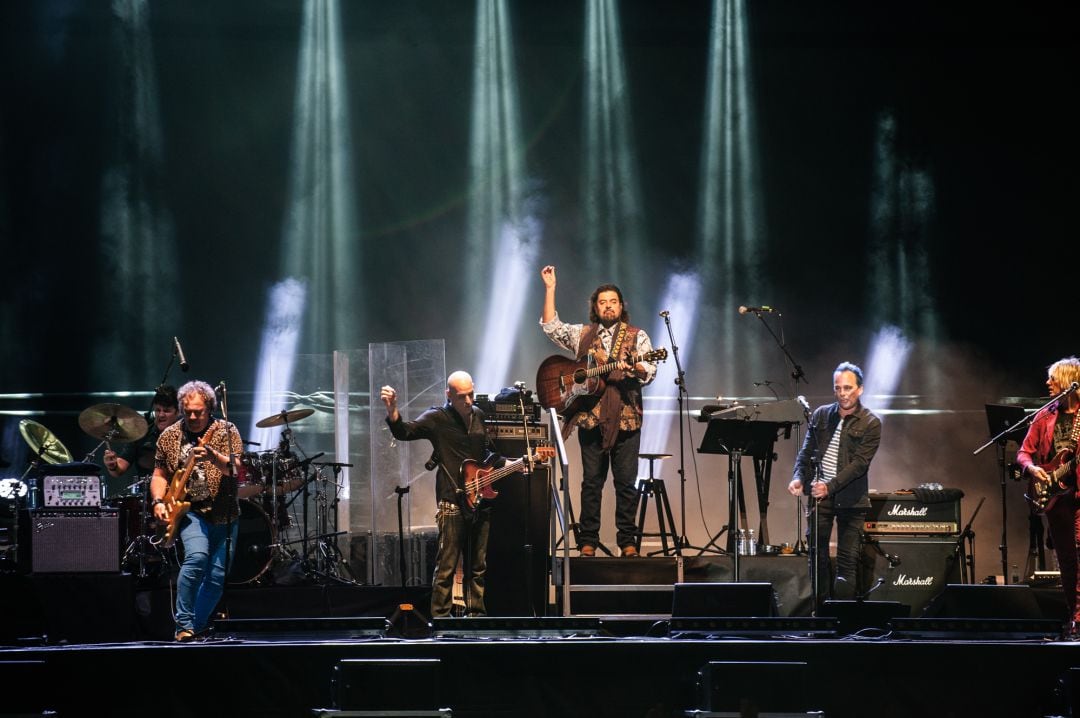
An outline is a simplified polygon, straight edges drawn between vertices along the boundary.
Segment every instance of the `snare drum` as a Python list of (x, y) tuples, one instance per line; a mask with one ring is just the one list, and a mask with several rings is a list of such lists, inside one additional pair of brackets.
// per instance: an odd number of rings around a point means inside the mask
[(239, 468), (237, 474), (238, 486), (242, 487), (253, 484), (263, 484), (262, 473), (262, 463), (260, 454), (253, 452), (243, 452), (240, 457)]

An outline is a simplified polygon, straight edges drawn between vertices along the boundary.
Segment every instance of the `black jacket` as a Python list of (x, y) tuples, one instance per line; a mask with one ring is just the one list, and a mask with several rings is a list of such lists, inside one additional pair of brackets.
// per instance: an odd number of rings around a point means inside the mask
[[(836, 477), (829, 483), (829, 497), (833, 499), (835, 508), (869, 508), (868, 487), (868, 469), (880, 443), (881, 423), (878, 417), (860, 404), (844, 423), (838, 450)], [(794, 478), (802, 482), (804, 494), (809, 495), (812, 480), (840, 419), (838, 402), (816, 408), (811, 416), (807, 432), (796, 459)]]
[(387, 421), (392, 435), (399, 440), (410, 441), (420, 439), (429, 439), (439, 462), (436, 478), (436, 500), (454, 502), (458, 501), (458, 490), (461, 486), (460, 467), (463, 461), (470, 459), (492, 466), (501, 467), (507, 460), (494, 452), (484, 425), (484, 414), (478, 407), (473, 406), (471, 427), (467, 429), (464, 420), (450, 405), (431, 407), (413, 421), (405, 421), (399, 417), (397, 422)]

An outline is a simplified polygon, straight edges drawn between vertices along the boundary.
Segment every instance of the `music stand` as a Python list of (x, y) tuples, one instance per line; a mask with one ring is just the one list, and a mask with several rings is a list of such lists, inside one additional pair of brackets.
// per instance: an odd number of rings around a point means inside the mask
[(726, 552), (733, 556), (733, 574), (735, 583), (740, 580), (739, 555), (735, 539), (737, 510), (741, 498), (741, 459), (745, 455), (763, 459), (771, 457), (778, 430), (783, 424), (776, 422), (712, 418), (709, 423), (698, 451), (702, 453), (728, 454), (728, 491), (729, 513), (728, 523), (707, 542), (698, 555), (702, 554), (712, 546), (719, 552), (723, 552), (716, 543), (724, 532), (728, 532)]
[(1001, 517), (1002, 530), (999, 548), (1001, 554), (1003, 582), (1007, 584), (1009, 580), (1007, 532), (1007, 481), (1013, 474), (1005, 459), (1007, 441), (1021, 443), (1026, 435), (1027, 427), (1034, 414), (1028, 415), (1023, 407), (1016, 405), (992, 404), (987, 403), (985, 408), (991, 440), (997, 447), (997, 454), (1000, 471)]

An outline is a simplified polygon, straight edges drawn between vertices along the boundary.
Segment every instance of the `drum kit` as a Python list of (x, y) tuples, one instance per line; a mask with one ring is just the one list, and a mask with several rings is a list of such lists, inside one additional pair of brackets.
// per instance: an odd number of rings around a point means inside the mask
[[(254, 495), (240, 500), (239, 527), (229, 584), (251, 584), (269, 579), (268, 572), (276, 562), (307, 564), (308, 545), (308, 486), (314, 484), (317, 535), (312, 538), (318, 558), (330, 551), (343, 564), (335, 543), (322, 540), (345, 532), (326, 532), (327, 506), (326, 490), (320, 490), (323, 466), (340, 466), (332, 463), (317, 464), (318, 470), (310, 472), (313, 463), (322, 453), (301, 460), (293, 450), (291, 424), (314, 414), (314, 409), (302, 408), (276, 413), (255, 423), (258, 428), (284, 427), (276, 450), (242, 453), (239, 458), (238, 485), (240, 495)], [(122, 547), (121, 568), (140, 579), (155, 579), (167, 572), (171, 561), (182, 561), (182, 542), (176, 543), (179, 554), (172, 557), (154, 541), (157, 528), (150, 505), (150, 475), (143, 475), (116, 494), (107, 496), (102, 486), (102, 506), (119, 511)], [(147, 436), (149, 425), (145, 417), (133, 409), (120, 404), (102, 403), (83, 410), (77, 419), (81, 430), (100, 442), (86, 455), (86, 468), (101, 471), (91, 461), (100, 448), (139, 442)], [(26, 418), (20, 422), (20, 432), (34, 454), (24, 477), (49, 474), (44, 464), (73, 464), (72, 454), (52, 432), (40, 424)], [(12, 486), (0, 487), (3, 493), (24, 498), (28, 492), (28, 484), (8, 479)], [(135, 471), (153, 469), (152, 453), (136, 451)], [(294, 518), (293, 503), (301, 498), (303, 527)], [(285, 541), (286, 533), (295, 528), (303, 538)], [(303, 542), (304, 554), (288, 547)], [(259, 486), (260, 491), (244, 492), (242, 487)]]

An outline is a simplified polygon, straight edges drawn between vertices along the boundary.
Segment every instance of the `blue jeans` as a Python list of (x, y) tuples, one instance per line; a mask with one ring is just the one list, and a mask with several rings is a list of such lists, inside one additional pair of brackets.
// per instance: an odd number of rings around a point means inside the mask
[(484, 597), (487, 547), (490, 524), (490, 509), (480, 509), (471, 521), (466, 519), (458, 509), (448, 510), (440, 506), (435, 517), (439, 531), (435, 570), (432, 583), (431, 614), (432, 618), (449, 616), (452, 608), (452, 593), (455, 573), (459, 557), (463, 558), (464, 570), (463, 591), (465, 598), (467, 616), (486, 616)]
[(599, 427), (589, 430), (579, 430), (583, 475), (580, 505), (580, 544), (598, 546), (601, 521), (602, 494), (609, 467), (613, 476), (616, 502), (615, 513), (617, 546), (620, 548), (637, 544), (636, 514), (638, 506), (638, 491), (636, 486), (640, 440), (640, 431), (620, 431), (614, 447), (607, 453), (602, 448), (602, 432)]
[[(230, 525), (212, 523), (197, 514), (189, 513), (181, 520), (180, 537), (183, 544), (184, 558), (179, 570), (175, 608), (176, 632), (184, 629), (200, 632), (208, 627), (210, 617), (223, 594), (225, 581), (226, 539), (229, 535)], [(234, 520), (231, 525), (231, 550), (236, 551), (239, 522)]]
[[(834, 509), (831, 500), (818, 502), (817, 517), (818, 526), (817, 547), (813, 540), (813, 528), (814, 514), (812, 501), (807, 508), (807, 544), (810, 548), (810, 571), (813, 578), (814, 559), (818, 558), (818, 581), (817, 592), (818, 606), (824, 599), (831, 598), (842, 600), (854, 599), (856, 592), (856, 581), (862, 531), (865, 525), (866, 508)], [(834, 521), (837, 527), (837, 548), (835, 578), (829, 556), (829, 543)]]

